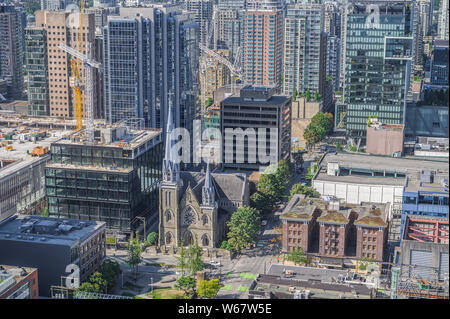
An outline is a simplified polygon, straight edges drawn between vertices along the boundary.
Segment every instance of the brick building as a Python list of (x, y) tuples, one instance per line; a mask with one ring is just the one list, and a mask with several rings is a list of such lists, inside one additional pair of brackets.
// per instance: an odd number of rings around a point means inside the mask
[(0, 265), (0, 299), (39, 299), (38, 276), (38, 269), (34, 268), (5, 265)]
[(301, 247), (304, 252), (324, 257), (340, 258), (351, 257), (359, 259), (363, 257), (379, 261), (383, 261), (383, 254), (387, 236), (387, 226), (390, 204), (381, 204), (361, 203), (361, 205), (354, 205), (340, 202), (336, 200), (327, 201), (320, 199), (306, 198), (302, 195), (295, 195), (288, 204), (280, 217), (282, 221), (282, 252), (291, 252), (297, 246)]

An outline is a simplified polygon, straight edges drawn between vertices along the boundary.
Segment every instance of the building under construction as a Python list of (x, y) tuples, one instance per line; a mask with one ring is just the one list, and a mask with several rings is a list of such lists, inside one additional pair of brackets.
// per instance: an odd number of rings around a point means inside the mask
[(162, 147), (160, 130), (139, 129), (136, 124), (129, 121), (124, 121), (113, 125), (100, 126), (94, 127), (94, 142), (88, 142), (84, 130), (74, 132), (67, 137), (61, 139), (51, 144), (51, 159), (46, 166), (46, 189), (49, 206), (49, 215), (53, 217), (105, 221), (108, 229), (128, 233), (133, 232), (143, 226), (142, 221), (149, 225), (156, 221), (158, 202), (158, 187), (161, 177), (161, 169)]
[(416, 298), (439, 299), (449, 298), (448, 286), (449, 270), (449, 223), (448, 218), (433, 217), (427, 216), (413, 216), (409, 215), (406, 217), (404, 233), (401, 244), (401, 250), (397, 256), (398, 266), (392, 268), (391, 298), (395, 299), (402, 298)]

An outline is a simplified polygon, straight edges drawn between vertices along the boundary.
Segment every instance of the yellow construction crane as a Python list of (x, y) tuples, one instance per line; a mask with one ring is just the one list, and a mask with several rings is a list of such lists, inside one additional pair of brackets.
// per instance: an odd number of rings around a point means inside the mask
[[(82, 91), (81, 74), (81, 63), (73, 54), (70, 62), (71, 66), (71, 71), (70, 86), (74, 91), (74, 101), (76, 124), (76, 131), (81, 130), (83, 125), (82, 121), (83, 117), (82, 100)], [(83, 52), (82, 47), (82, 19), (84, 8), (84, 0), (80, 0), (79, 27), (77, 37), (77, 49), (79, 52)]]
[[(84, 6), (84, 0), (81, 0), (80, 3), (79, 30), (78, 29), (77, 49), (69, 47), (64, 44), (60, 44), (59, 48), (71, 55), (71, 72), (70, 85), (74, 92), (75, 115), (76, 121), (76, 132), (82, 129), (83, 123), (82, 90), (84, 94), (84, 108), (86, 124), (86, 138), (88, 142), (94, 142), (94, 131), (93, 108), (94, 92), (93, 88), (94, 84), (94, 69), (98, 69), (101, 73), (101, 64), (93, 59), (93, 54), (92, 45), (87, 35), (85, 50), (83, 50), (82, 39), (82, 22)], [(84, 66), (84, 86), (82, 85), (81, 78), (81, 66)]]

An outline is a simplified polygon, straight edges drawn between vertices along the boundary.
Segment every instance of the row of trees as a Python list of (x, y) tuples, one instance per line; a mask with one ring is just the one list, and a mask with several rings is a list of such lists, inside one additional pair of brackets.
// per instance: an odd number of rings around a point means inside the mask
[(320, 112), (311, 117), (311, 122), (304, 131), (303, 135), (308, 148), (311, 148), (325, 138), (331, 131), (333, 127), (333, 115), (330, 113), (324, 113)]
[[(311, 99), (311, 93), (309, 89), (299, 95), (302, 97), (305, 97), (307, 101), (310, 101)], [(320, 101), (322, 98), (318, 91), (315, 91), (314, 94), (314, 100), (316, 101)], [(297, 101), (296, 100), (298, 96), (298, 92), (296, 88), (293, 93), (293, 101)]]
[(302, 185), (302, 183), (298, 183), (293, 186), (290, 192), (289, 200), (296, 194), (303, 194), (307, 197), (318, 198), (320, 197), (320, 193), (316, 191), (313, 187), (305, 186), (307, 185)]

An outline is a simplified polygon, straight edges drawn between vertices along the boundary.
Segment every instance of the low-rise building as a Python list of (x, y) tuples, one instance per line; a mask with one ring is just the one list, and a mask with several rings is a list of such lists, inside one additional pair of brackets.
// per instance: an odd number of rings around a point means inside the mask
[[(45, 189), (45, 164), (49, 161), (50, 156), (47, 152), (52, 141), (59, 139), (65, 132), (60, 130), (45, 130), (16, 125), (16, 126), (8, 128), (6, 127), (0, 128), (0, 222), (16, 213), (35, 213), (40, 211), (46, 206)], [(32, 153), (35, 149), (39, 149), (43, 151), (39, 153)]]
[(46, 165), (45, 173), (46, 177), (45, 183), (49, 207), (49, 216), (53, 217), (105, 221), (108, 229), (128, 233), (143, 229), (143, 217), (148, 226), (156, 222), (158, 203), (158, 188), (161, 177), (161, 171), (162, 147), (160, 130), (144, 129), (135, 129), (122, 123), (95, 128), (95, 143), (87, 143), (84, 136), (84, 131), (73, 132), (70, 136), (51, 143), (51, 159)]
[[(6, 264), (37, 268), (39, 272), (39, 293), (43, 296), (49, 296), (51, 286), (61, 285), (61, 278), (69, 276), (72, 270), (79, 269), (79, 273), (73, 275), (74, 280), (77, 276), (81, 283), (101, 266), (106, 255), (106, 248), (105, 223), (101, 222), (33, 216), (16, 215), (9, 218), (0, 223), (0, 261)], [(67, 282), (65, 278), (62, 282)]]
[(318, 170), (312, 180), (312, 186), (323, 196), (336, 197), (349, 204), (358, 204), (362, 202), (379, 203), (391, 203), (389, 234), (389, 241), (399, 241), (401, 236), (400, 226), (402, 207), (402, 198), (407, 174), (424, 170), (448, 172), (448, 158), (437, 159), (397, 158), (363, 154), (337, 153), (326, 153), (318, 163)]
[(302, 195), (294, 195), (281, 215), (283, 239), (282, 252), (291, 252), (297, 247), (301, 247), (304, 252), (324, 257), (338, 258), (351, 257), (359, 259), (364, 257), (378, 261), (383, 261), (387, 233), (389, 210), (389, 204), (381, 204), (361, 203), (360, 205), (341, 203), (337, 200), (326, 201), (322, 199), (316, 199), (306, 198)]
[(38, 269), (29, 267), (22, 267), (7, 265), (0, 265), (0, 299), (39, 299), (38, 274)]
[(367, 129), (366, 152), (370, 154), (386, 155), (391, 156), (401, 156), (403, 153), (404, 129), (404, 124), (383, 124), (377, 120), (369, 119), (373, 121), (369, 122)]

